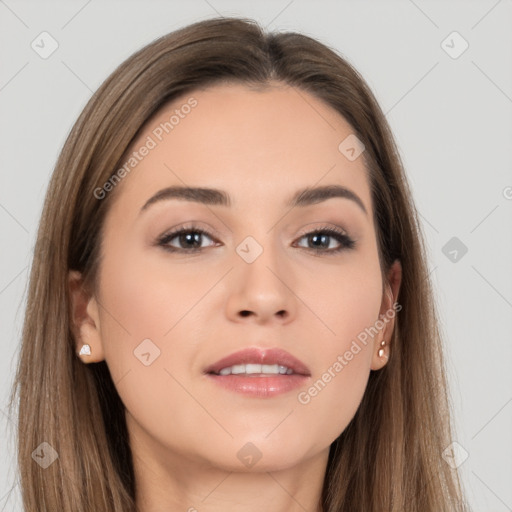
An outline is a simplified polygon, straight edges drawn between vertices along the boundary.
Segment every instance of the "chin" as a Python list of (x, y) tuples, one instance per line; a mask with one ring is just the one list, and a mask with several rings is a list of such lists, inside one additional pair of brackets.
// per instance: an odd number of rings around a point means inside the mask
[[(266, 434), (238, 436), (226, 443), (216, 443), (216, 451), (207, 455), (209, 462), (214, 466), (226, 471), (258, 473), (286, 470), (304, 462), (320, 452), (322, 448), (315, 449), (316, 442), (309, 444), (307, 440), (301, 439), (297, 436), (287, 440), (275, 433), (266, 438), (267, 432)], [(275, 439), (270, 438), (275, 434)]]

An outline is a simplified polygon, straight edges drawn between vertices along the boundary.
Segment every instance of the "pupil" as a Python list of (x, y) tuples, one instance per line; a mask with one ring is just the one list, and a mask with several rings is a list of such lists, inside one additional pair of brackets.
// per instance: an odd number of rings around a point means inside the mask
[(321, 235), (315, 234), (317, 235), (313, 235), (313, 240), (321, 240), (320, 243), (314, 243), (315, 246), (320, 246), (324, 245), (328, 246), (328, 241), (326, 244), (326, 239), (327, 239), (329, 235)]
[[(194, 233), (192, 234), (188, 233), (186, 234), (182, 234), (181, 237), (181, 242), (185, 242), (184, 245), (188, 245), (186, 244), (192, 245), (196, 241), (196, 245), (200, 245), (199, 237), (202, 235), (199, 233)], [(191, 244), (188, 243), (191, 242)]]

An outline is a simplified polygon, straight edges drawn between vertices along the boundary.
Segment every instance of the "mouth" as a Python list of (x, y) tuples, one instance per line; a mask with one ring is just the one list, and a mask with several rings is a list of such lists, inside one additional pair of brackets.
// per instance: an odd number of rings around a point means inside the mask
[(307, 366), (301, 361), (282, 349), (269, 349), (249, 348), (234, 353), (207, 367), (204, 372), (210, 379), (220, 386), (233, 392), (260, 398), (265, 398), (288, 392), (304, 384), (311, 375)]

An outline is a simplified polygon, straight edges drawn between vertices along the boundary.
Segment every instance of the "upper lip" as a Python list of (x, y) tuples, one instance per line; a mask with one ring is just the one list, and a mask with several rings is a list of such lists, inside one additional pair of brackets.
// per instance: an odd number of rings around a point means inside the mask
[(295, 373), (307, 376), (310, 376), (310, 372), (307, 366), (301, 361), (283, 349), (275, 348), (269, 348), (265, 349), (259, 348), (248, 348), (233, 353), (219, 360), (206, 368), (204, 373), (219, 373), (221, 369), (240, 364), (260, 364), (273, 365), (275, 364), (285, 366), (290, 369)]

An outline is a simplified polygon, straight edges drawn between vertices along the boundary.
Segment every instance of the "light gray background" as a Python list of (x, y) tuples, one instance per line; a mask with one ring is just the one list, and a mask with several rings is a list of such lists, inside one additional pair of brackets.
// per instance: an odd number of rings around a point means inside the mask
[[(435, 285), (445, 340), (457, 431), (455, 438), (468, 455), (460, 467), (466, 491), (475, 512), (512, 511), (512, 324), (512, 2), (491, 0), (466, 2), (413, 0), (371, 2), (286, 0), (260, 2), (209, 0), (152, 2), (132, 1), (32, 2), (0, 0), (0, 131), (0, 224), (2, 241), (0, 287), (0, 510), (22, 511), (14, 465), (14, 445), (11, 433), (16, 419), (8, 419), (5, 408), (19, 346), (29, 265), (44, 194), (58, 154), (71, 127), (93, 91), (122, 60), (157, 37), (192, 22), (222, 14), (252, 17), (270, 29), (301, 31), (339, 50), (364, 75), (386, 114), (399, 146), (422, 220), (429, 249), (429, 264)], [(42, 31), (48, 31), (60, 46), (48, 59), (42, 59), (30, 46)], [(469, 43), (469, 48), (455, 60), (440, 45), (455, 30)], [(469, 249), (452, 262), (451, 247), (442, 249), (455, 236)], [(453, 52), (461, 48), (459, 39), (447, 40)]]

